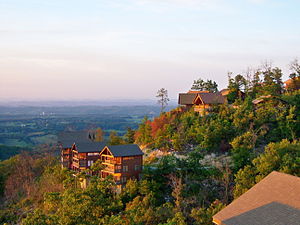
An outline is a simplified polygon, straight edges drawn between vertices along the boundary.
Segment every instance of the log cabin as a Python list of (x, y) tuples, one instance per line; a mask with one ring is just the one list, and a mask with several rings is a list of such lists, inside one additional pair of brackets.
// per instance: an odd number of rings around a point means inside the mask
[(300, 88), (300, 77), (293, 77), (295, 78), (291, 78), (284, 82), (284, 87), (286, 91), (292, 91), (299, 90)]
[(183, 106), (187, 109), (193, 108), (196, 113), (197, 111), (200, 115), (204, 115), (207, 114), (212, 111), (213, 107), (217, 105), (224, 104), (226, 103), (226, 99), (220, 92), (212, 93), (211, 93), (207, 91), (190, 91), (187, 93), (180, 93), (179, 95), (178, 104)]
[(100, 153), (100, 158), (103, 163), (106, 167), (101, 171), (101, 177), (104, 178), (110, 175), (113, 177), (117, 185), (124, 186), (129, 179), (135, 179), (140, 180), (140, 175), (142, 171), (143, 159), (143, 153), (137, 144), (129, 144), (127, 145), (123, 145), (105, 146), (103, 150)]
[(106, 144), (103, 142), (93, 142), (89, 141), (91, 142), (75, 142), (72, 147), (72, 163), (71, 168), (73, 171), (77, 171), (80, 172), (90, 168), (93, 164), (95, 162), (100, 158), (100, 151), (104, 148)]
[(62, 167), (72, 170), (76, 172), (81, 172), (90, 169), (93, 164), (98, 160), (101, 160), (103, 165), (105, 165), (105, 168), (99, 172), (100, 176), (104, 178), (111, 175), (117, 185), (117, 191), (120, 191), (129, 179), (139, 179), (142, 171), (143, 161), (143, 153), (138, 145), (134, 144), (122, 145), (108, 145), (103, 142), (92, 142), (90, 139), (81, 137), (76, 141), (72, 141), (73, 139), (69, 137), (60, 139), (59, 144), (61, 151), (61, 161)]

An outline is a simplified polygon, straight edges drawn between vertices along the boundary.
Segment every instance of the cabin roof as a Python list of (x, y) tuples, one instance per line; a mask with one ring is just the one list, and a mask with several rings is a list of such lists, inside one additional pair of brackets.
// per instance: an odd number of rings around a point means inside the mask
[(101, 152), (106, 145), (108, 143), (104, 142), (91, 142), (93, 141), (85, 142), (81, 142), (75, 141), (76, 150), (81, 153), (96, 152)]
[(178, 104), (183, 105), (188, 105), (188, 104), (192, 105), (195, 98), (197, 94), (195, 93), (180, 93), (179, 95)]
[(75, 141), (76, 139), (76, 142), (84, 143), (85, 142), (91, 142), (89, 138), (88, 140), (88, 135), (87, 131), (63, 131), (65, 132), (60, 132), (58, 135), (58, 143), (60, 143), (61, 144), (63, 148), (71, 148)]
[(198, 94), (204, 103), (205, 104), (223, 104), (225, 103), (225, 99), (221, 94), (220, 92), (213, 93), (201, 92), (194, 92), (190, 93), (180, 93), (179, 96), (178, 103), (181, 105), (190, 105), (194, 104), (194, 101)]
[(141, 150), (139, 146), (135, 144), (128, 144), (126, 145), (111, 145), (107, 146), (107, 147), (112, 154), (116, 157), (129, 156), (133, 156), (142, 155), (144, 154)]
[[(275, 210), (272, 214), (268, 215), (268, 217), (274, 216), (275, 212), (278, 212), (278, 215), (282, 212), (294, 210), (297, 214), (298, 219), (300, 215), (300, 178), (295, 176), (290, 175), (274, 171), (266, 177), (241, 196), (215, 215), (213, 217), (214, 221), (218, 222), (218, 224), (229, 225), (237, 225), (244, 224), (242, 225), (253, 224), (275, 224), (273, 223), (251, 223), (251, 220), (256, 221), (263, 221), (264, 218), (257, 217), (257, 215), (262, 215), (263, 212), (271, 211), (271, 209)], [(277, 220), (287, 220), (277, 224), (296, 224), (294, 223), (286, 223), (289, 219), (293, 220), (293, 217), (289, 218), (285, 217), (281, 217)], [(236, 222), (244, 219), (243, 223)]]
[(223, 224), (228, 225), (262, 225), (289, 224), (298, 224), (300, 220), (300, 210), (293, 208), (288, 205), (276, 202), (272, 202), (262, 206), (246, 212), (242, 214), (224, 221)]
[(230, 90), (231, 89), (223, 89), (219, 92), (224, 96), (225, 96), (229, 94)]
[(268, 100), (276, 100), (286, 104), (287, 102), (284, 100), (276, 96), (268, 95), (264, 96), (261, 96), (257, 98), (252, 101), (253, 104), (256, 105), (260, 103), (264, 102)]
[(300, 77), (293, 77), (295, 78), (291, 78), (285, 81), (284, 80), (284, 84), (289, 85), (294, 81), (296, 81), (300, 79)]

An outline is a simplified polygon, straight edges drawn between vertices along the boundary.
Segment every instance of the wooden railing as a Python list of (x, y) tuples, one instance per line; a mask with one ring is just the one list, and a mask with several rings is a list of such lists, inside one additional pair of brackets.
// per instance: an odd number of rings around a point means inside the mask
[(107, 159), (103, 161), (103, 163), (114, 164), (118, 163), (116, 161), (116, 160), (111, 159)]

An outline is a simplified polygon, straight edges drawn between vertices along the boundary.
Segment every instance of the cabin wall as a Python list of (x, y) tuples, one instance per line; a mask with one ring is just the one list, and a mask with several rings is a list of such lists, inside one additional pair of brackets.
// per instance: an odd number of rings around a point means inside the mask
[(143, 159), (142, 156), (130, 156), (128, 157), (122, 157), (122, 177), (126, 177), (127, 180), (131, 178), (141, 179), (140, 178), (139, 176), (142, 170)]
[(63, 148), (61, 151), (61, 163), (63, 168), (71, 169), (72, 163), (72, 152), (71, 148)]

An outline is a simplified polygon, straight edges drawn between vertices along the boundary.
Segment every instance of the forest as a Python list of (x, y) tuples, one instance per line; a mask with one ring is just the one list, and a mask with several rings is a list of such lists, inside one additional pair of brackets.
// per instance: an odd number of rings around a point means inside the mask
[[(116, 133), (110, 133), (109, 144), (136, 143), (145, 151), (142, 180), (129, 180), (120, 195), (113, 191), (115, 184), (111, 177), (104, 179), (83, 172), (75, 177), (72, 172), (61, 168), (58, 157), (52, 154), (51, 150), (43, 148), (37, 153), (24, 152), (0, 162), (0, 193), (1, 197), (0, 224), (59, 224), (63, 225), (84, 224), (137, 224), (184, 225), (188, 224), (211, 225), (213, 215), (244, 193), (274, 170), (300, 177), (300, 64), (295, 60), (291, 65), (290, 79), (294, 82), (288, 87), (284, 87), (281, 69), (267, 64), (259, 69), (243, 74), (228, 74), (228, 103), (216, 106), (208, 114), (201, 116), (192, 109), (186, 110), (181, 107), (164, 112), (152, 119), (145, 117), (136, 128), (130, 129), (122, 136)], [(201, 79), (193, 81), (192, 90), (218, 91), (218, 84), (211, 80), (205, 81)], [(80, 177), (90, 178), (90, 183), (86, 189), (79, 188), (78, 181)], [(97, 171), (97, 163), (91, 169)]]

